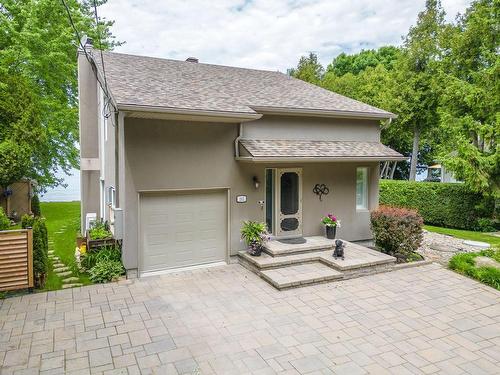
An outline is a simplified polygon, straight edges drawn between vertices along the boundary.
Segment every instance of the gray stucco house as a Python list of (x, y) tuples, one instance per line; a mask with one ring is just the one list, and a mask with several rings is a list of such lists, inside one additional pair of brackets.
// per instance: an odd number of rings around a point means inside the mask
[[(123, 239), (123, 263), (128, 270), (137, 269), (141, 274), (226, 261), (244, 247), (239, 232), (243, 220), (265, 221), (274, 237), (324, 235), (321, 217), (331, 211), (343, 221), (337, 236), (347, 240), (364, 240), (372, 237), (369, 225), (369, 211), (378, 205), (379, 161), (402, 160), (401, 155), (380, 143), (380, 122), (394, 118), (393, 114), (276, 72), (203, 64), (192, 58), (179, 61), (107, 52), (100, 53), (87, 43), (84, 50), (79, 50), (78, 67), (80, 113), (82, 229), (86, 227), (86, 216), (93, 214), (111, 223), (116, 235)], [(313, 191), (316, 184), (325, 184), (330, 191), (320, 199)]]

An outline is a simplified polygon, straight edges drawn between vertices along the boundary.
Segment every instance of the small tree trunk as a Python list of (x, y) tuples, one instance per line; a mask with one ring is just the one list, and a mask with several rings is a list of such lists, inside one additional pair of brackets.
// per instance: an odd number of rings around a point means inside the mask
[(416, 126), (414, 129), (414, 133), (413, 144), (411, 160), (410, 169), (409, 180), (411, 181), (415, 181), (416, 177), (416, 171), (418, 159), (419, 146), (420, 134), (420, 129)]

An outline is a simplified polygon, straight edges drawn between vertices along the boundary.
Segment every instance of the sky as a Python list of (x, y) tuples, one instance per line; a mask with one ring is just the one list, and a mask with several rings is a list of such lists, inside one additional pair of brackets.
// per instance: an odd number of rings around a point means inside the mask
[[(300, 57), (314, 51), (325, 68), (340, 52), (353, 53), (386, 45), (399, 45), (410, 26), (415, 24), (419, 12), (424, 9), (425, 0), (235, 0), (184, 0), (109, 0), (97, 9), (99, 16), (116, 22), (111, 31), (123, 45), (115, 48), (116, 52), (183, 60), (190, 56), (197, 57), (200, 62), (286, 72), (288, 68), (296, 66)], [(78, 171), (73, 171), (73, 175), (65, 178), (67, 186), (53, 189), (43, 196), (42, 200), (79, 200), (79, 180)], [(470, 1), (466, 0), (441, 0), (449, 21), (454, 20), (458, 12), (463, 13)]]

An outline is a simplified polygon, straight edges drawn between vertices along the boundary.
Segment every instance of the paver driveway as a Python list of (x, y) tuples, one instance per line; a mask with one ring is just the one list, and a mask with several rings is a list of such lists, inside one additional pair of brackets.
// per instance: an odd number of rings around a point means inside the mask
[(294, 374), (301, 373), (324, 374), (353, 374), (376, 373), (412, 374), (431, 373), (469, 374), (500, 373), (500, 292), (435, 265), (431, 265), (361, 278), (280, 292), (239, 265), (232, 265), (148, 278), (117, 284), (99, 285), (8, 299), (0, 303), (0, 361), (2, 374), (49, 373), (80, 373), (229, 374)]

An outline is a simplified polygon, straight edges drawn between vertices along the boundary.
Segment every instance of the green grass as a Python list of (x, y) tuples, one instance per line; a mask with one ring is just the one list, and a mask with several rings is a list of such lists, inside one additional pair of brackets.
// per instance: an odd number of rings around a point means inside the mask
[[(53, 249), (55, 253), (65, 265), (69, 267), (75, 276), (79, 278), (79, 282), (85, 285), (92, 283), (86, 274), (80, 272), (76, 266), (74, 255), (76, 246), (76, 236), (80, 228), (80, 202), (41, 202), (41, 211), (46, 220), (49, 243), (49, 249)], [(52, 267), (51, 263), (44, 290), (57, 290), (62, 288), (62, 279), (53, 272)]]
[(479, 256), (484, 256), (492, 258), (498, 262), (500, 262), (500, 249), (493, 250), (490, 249), (475, 253), (458, 253), (451, 258), (449, 264), (449, 268), (459, 273), (477, 280), (496, 289), (500, 290), (500, 270), (493, 267), (476, 267), (474, 259)]
[(500, 238), (487, 233), (472, 231), (439, 227), (429, 225), (425, 225), (424, 228), (431, 232), (434, 232), (442, 234), (449, 235), (454, 237), (463, 239), (468, 240), (480, 241), (489, 243), (493, 247), (500, 247)]

